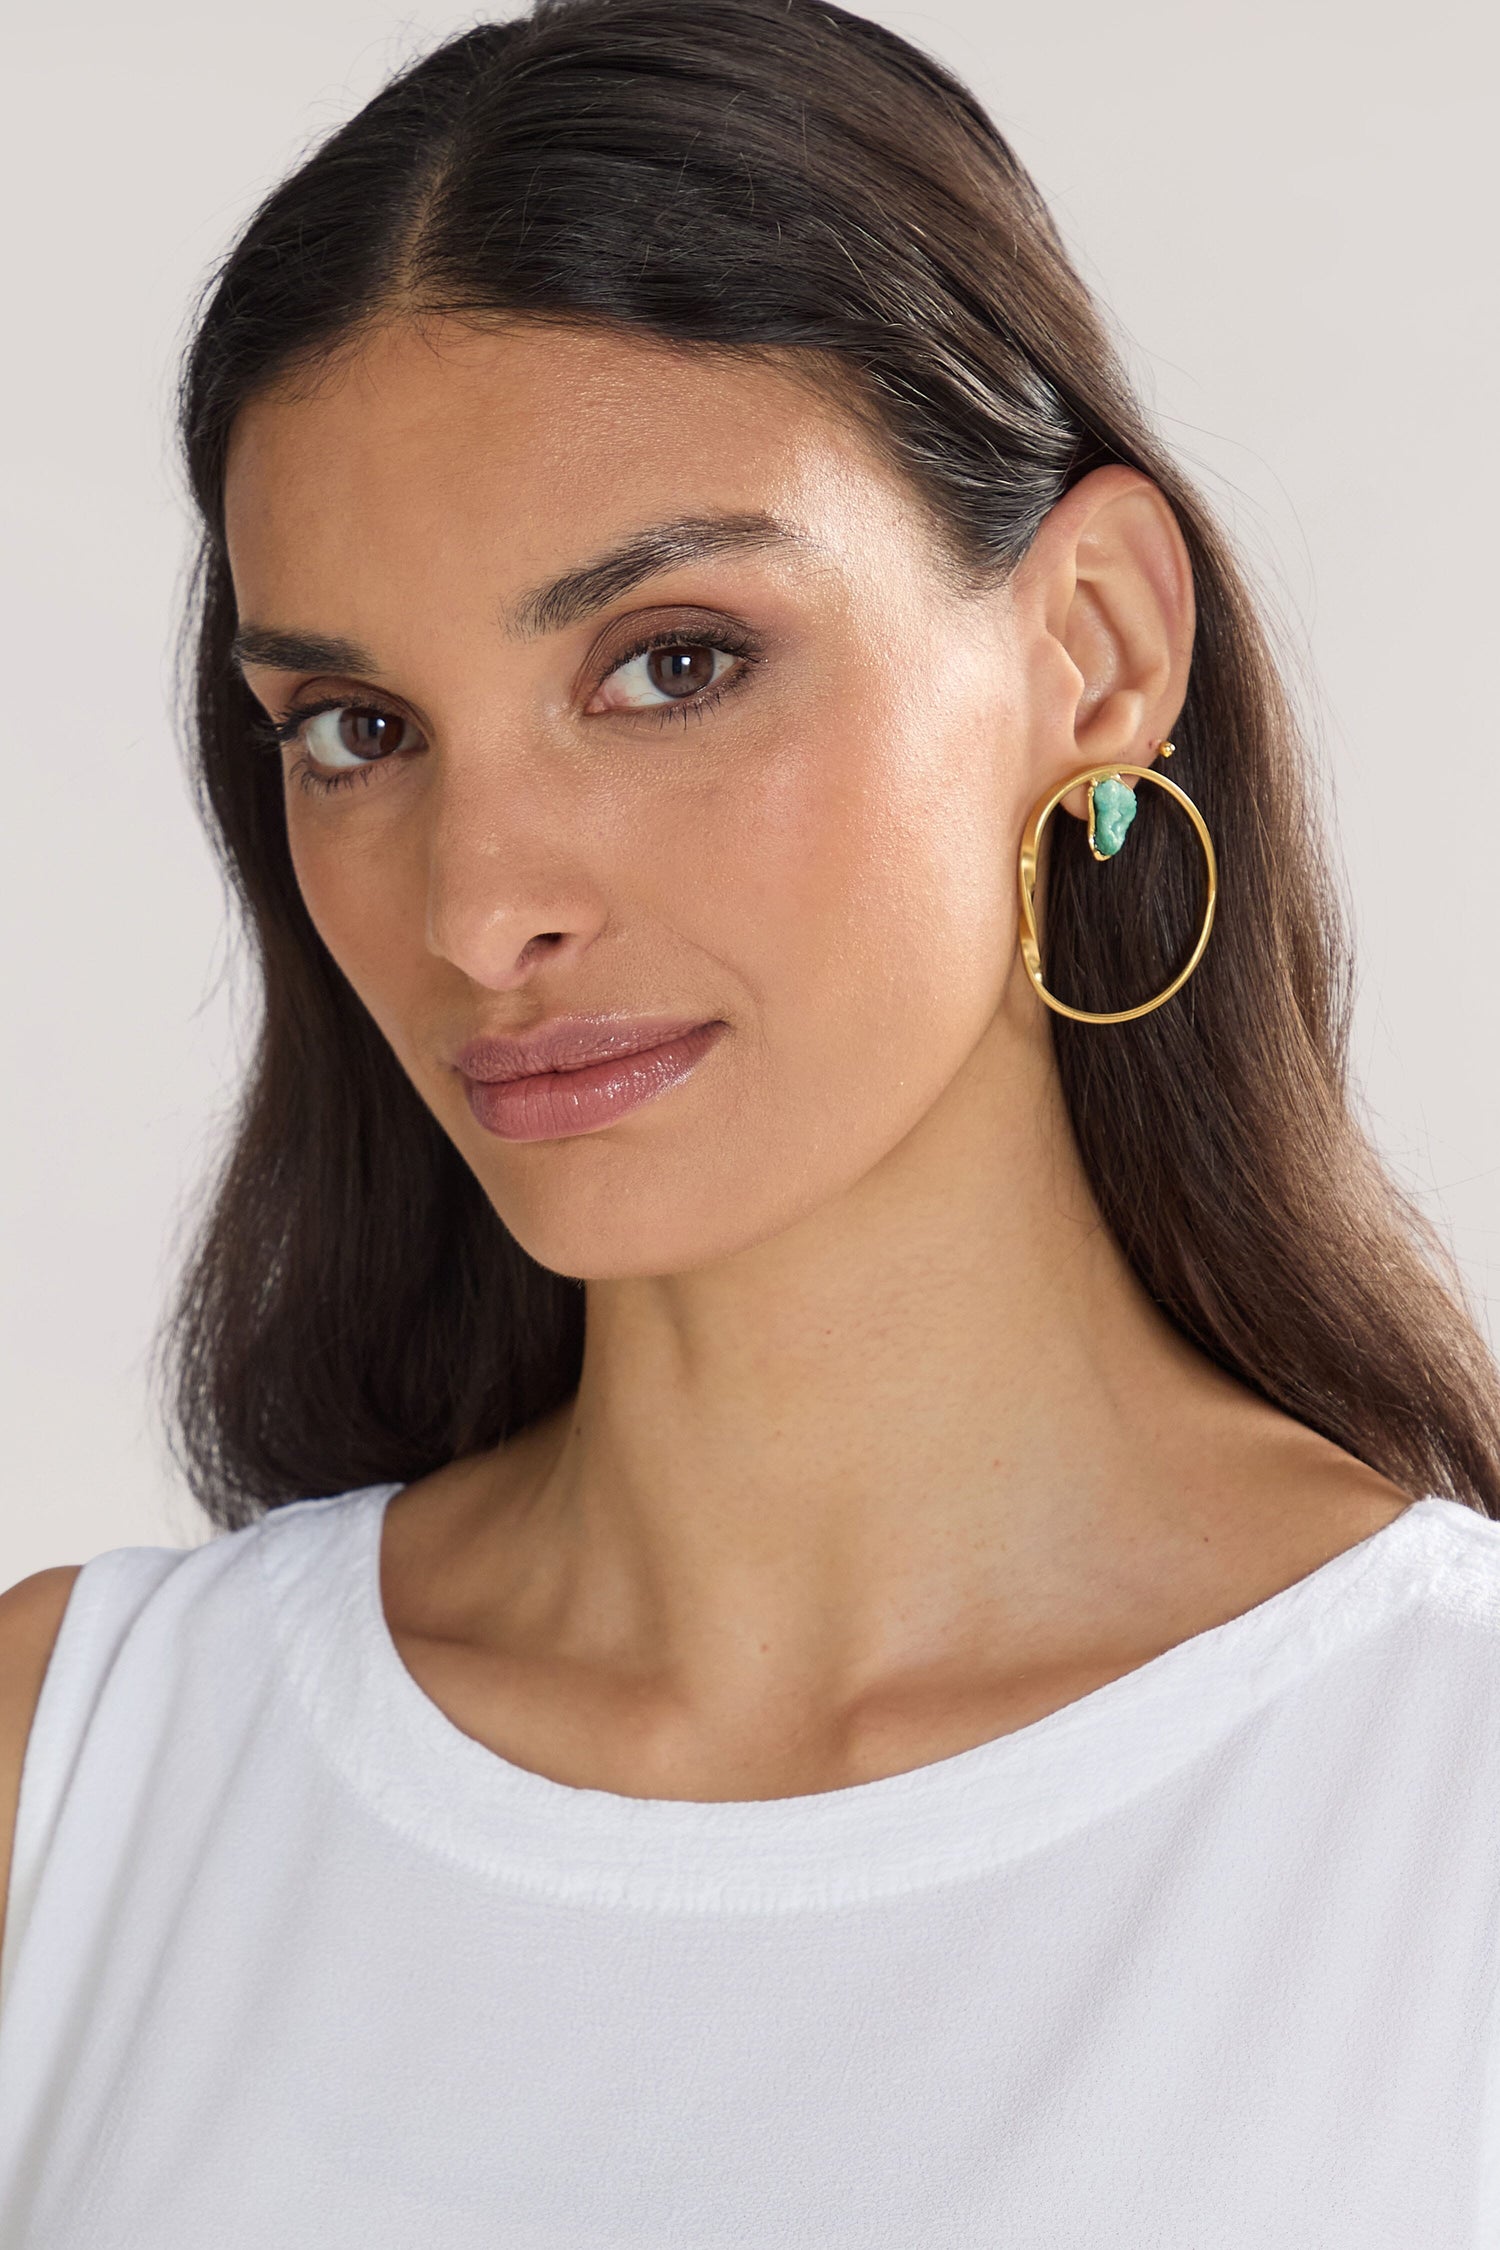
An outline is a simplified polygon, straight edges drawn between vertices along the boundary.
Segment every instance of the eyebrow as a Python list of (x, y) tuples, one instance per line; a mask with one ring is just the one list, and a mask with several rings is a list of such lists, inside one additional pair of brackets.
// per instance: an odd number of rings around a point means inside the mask
[(349, 675), (375, 675), (379, 668), (374, 657), (357, 645), (345, 640), (276, 628), (245, 627), (236, 633), (231, 645), (231, 659), (238, 666), (256, 665), (283, 671), (327, 672)]
[(530, 638), (576, 623), (653, 574), (725, 553), (750, 551), (793, 542), (800, 537), (794, 529), (769, 514), (757, 512), (689, 517), (644, 529), (596, 559), (561, 574), (520, 597), (506, 613), (510, 631)]
[[(505, 621), (511, 633), (533, 638), (578, 622), (653, 574), (725, 553), (750, 551), (795, 542), (802, 535), (770, 514), (756, 512), (688, 517), (642, 530), (599, 557), (565, 572), (523, 594), (507, 609)], [(233, 661), (241, 668), (253, 665), (284, 671), (328, 672), (350, 676), (375, 676), (380, 669), (374, 656), (349, 640), (281, 628), (247, 625), (237, 632), (230, 647)]]

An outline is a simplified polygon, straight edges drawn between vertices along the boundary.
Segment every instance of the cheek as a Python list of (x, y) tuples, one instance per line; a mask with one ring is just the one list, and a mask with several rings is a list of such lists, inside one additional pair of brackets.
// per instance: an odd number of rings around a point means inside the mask
[(982, 1035), (1000, 1001), (1015, 943), (1014, 871), (1010, 862), (1005, 759), (985, 750), (985, 727), (964, 710), (903, 712), (869, 705), (844, 712), (704, 827), (680, 861), (698, 867), (678, 922), (692, 946), (721, 960), (746, 992), (753, 1035), (764, 1042), (772, 1101), (812, 1131), (818, 1111), (850, 1130), (850, 1086), (865, 1120), (854, 1141), (888, 1139), (904, 1130), (939, 1092)]
[(380, 824), (340, 821), (337, 815), (324, 823), (290, 794), (286, 813), (291, 864), (308, 914), (329, 953), (399, 1056), (406, 1061), (408, 1045), (402, 1027), (413, 1019), (423, 959), (424, 900), (418, 871), (407, 854), (382, 847)]

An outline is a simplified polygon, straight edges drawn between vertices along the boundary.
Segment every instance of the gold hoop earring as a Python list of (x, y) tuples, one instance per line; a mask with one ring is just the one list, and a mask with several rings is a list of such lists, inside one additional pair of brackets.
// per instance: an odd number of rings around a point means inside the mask
[[(1099, 1024), (1129, 1021), (1159, 1008), (1182, 987), (1202, 959), (1213, 923), (1218, 887), (1216, 860), (1211, 836), (1199, 809), (1180, 787), (1148, 766), (1094, 766), (1074, 773), (1036, 802), (1029, 815), (1021, 839), (1018, 866), (1020, 906), (1019, 947), (1033, 989), (1050, 1009), (1075, 1021)], [(1070, 1006), (1049, 993), (1043, 980), (1034, 896), (1040, 843), (1045, 824), (1066, 794), (1084, 781), (1089, 785), (1088, 838), (1095, 860), (1109, 859), (1119, 850), (1134, 812), (1132, 793), (1120, 791), (1131, 803), (1127, 813), (1117, 799), (1105, 800), (1103, 825), (1096, 820), (1096, 789), (1130, 778), (1147, 780), (1163, 790), (1186, 811), (1198, 835), (1206, 863), (1207, 889), (1201, 924), (1187, 961), (1162, 991), (1138, 1006), (1114, 1012), (1090, 1012)], [(1160, 756), (1171, 756), (1172, 744), (1160, 745)], [(1102, 838), (1108, 848), (1097, 848)]]

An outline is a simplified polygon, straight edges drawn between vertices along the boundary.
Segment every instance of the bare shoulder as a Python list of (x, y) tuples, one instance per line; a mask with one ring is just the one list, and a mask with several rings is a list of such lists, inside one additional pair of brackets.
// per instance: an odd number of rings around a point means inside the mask
[(82, 1565), (60, 1565), (39, 1571), (0, 1594), (0, 1933), (3, 1937), (5, 1906), (23, 1764), (38, 1699), (65, 1610)]
[(1273, 1409), (1255, 1431), (1243, 1459), (1241, 1503), (1247, 1525), (1268, 1556), (1279, 1555), (1289, 1567), (1288, 1576), (1300, 1575), (1380, 1531), (1408, 1509), (1416, 1497), (1333, 1442)]

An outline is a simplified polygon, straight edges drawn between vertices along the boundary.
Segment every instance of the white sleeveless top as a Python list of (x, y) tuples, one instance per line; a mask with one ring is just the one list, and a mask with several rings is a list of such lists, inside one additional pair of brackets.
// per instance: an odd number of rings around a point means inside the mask
[(1500, 2226), (1500, 1524), (1430, 1498), (1299, 1583), (1022, 1730), (909, 1773), (810, 1797), (716, 1805), (627, 1798), (538, 1778), (463, 1735), (405, 1671), (381, 1610), (377, 1562), (387, 1485), (292, 1505), (196, 1549), (123, 1548), (91, 1560), (74, 1586), (27, 1747), (0, 1992), (0, 2240), (7, 2250), (1180, 2250), (1496, 2250)]

